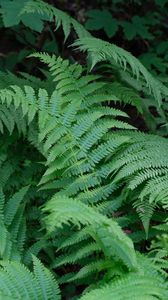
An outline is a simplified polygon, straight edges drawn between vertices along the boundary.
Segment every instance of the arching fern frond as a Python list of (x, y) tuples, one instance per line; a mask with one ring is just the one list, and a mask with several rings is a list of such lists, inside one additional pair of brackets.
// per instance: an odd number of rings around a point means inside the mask
[(162, 97), (167, 98), (168, 94), (168, 90), (166, 86), (165, 86), (151, 75), (138, 59), (137, 59), (131, 54), (125, 50), (115, 45), (93, 37), (87, 38), (81, 38), (74, 43), (73, 45), (82, 51), (87, 51), (91, 62), (91, 69), (99, 62), (104, 61), (114, 62), (118, 65), (125, 70), (129, 67), (131, 69), (131, 73), (138, 79), (144, 81), (144, 84), (146, 84), (150, 92), (158, 102), (160, 105), (162, 101)]
[(116, 222), (102, 215), (95, 209), (88, 206), (80, 202), (62, 195), (53, 197), (46, 205), (42, 211), (50, 213), (45, 218), (46, 224), (50, 233), (56, 228), (60, 227), (64, 224), (68, 224), (72, 223), (78, 226), (82, 225), (87, 226), (91, 225), (93, 229), (95, 239), (100, 244), (101, 248), (104, 252), (105, 256), (110, 257), (113, 255), (117, 257), (123, 261), (129, 268), (136, 268), (136, 259), (134, 250), (130, 239), (123, 233), (119, 227)]
[(106, 285), (101, 288), (93, 290), (85, 295), (81, 297), (81, 300), (93, 300), (100, 299), (107, 300), (111, 299), (120, 300), (126, 299), (127, 300), (134, 300), (132, 299), (141, 300), (158, 300), (156, 299), (162, 300), (166, 299), (168, 295), (168, 291), (165, 288), (165, 286), (163, 282), (158, 282), (156, 277), (141, 276), (137, 274), (137, 275), (133, 274), (129, 274), (122, 278), (123, 279), (116, 280)]
[(50, 21), (52, 21), (55, 23), (56, 29), (62, 26), (66, 40), (70, 33), (71, 29), (71, 27), (73, 27), (79, 37), (85, 37), (90, 36), (89, 32), (79, 23), (74, 19), (64, 12), (43, 1), (39, 0), (30, 0), (32, 1), (28, 1), (21, 12), (21, 15), (26, 13), (37, 13), (43, 16), (45, 16), (45, 15), (49, 17)]
[(167, 197), (168, 193), (167, 184), (168, 162), (167, 158), (168, 148), (168, 144), (165, 138), (153, 135), (149, 135), (138, 132), (127, 133), (131, 138), (131, 143), (125, 147), (123, 147), (123, 151), (119, 152), (113, 159), (112, 163), (102, 168), (101, 172), (110, 175), (114, 174), (114, 182), (125, 182), (126, 184), (124, 190), (127, 194), (126, 200), (134, 194), (134, 204), (142, 220), (147, 233), (148, 232), (149, 224), (151, 218), (154, 210), (157, 205), (161, 205), (162, 207), (167, 208)]

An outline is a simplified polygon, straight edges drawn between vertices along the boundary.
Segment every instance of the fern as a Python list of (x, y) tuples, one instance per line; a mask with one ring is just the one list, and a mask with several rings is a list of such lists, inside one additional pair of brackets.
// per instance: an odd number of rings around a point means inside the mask
[[(48, 202), (46, 207), (45, 207), (44, 211), (48, 211), (52, 214), (46, 217), (47, 226), (49, 226), (49, 231), (52, 231), (56, 227), (60, 227), (62, 223), (65, 224), (69, 224), (69, 222), (73, 222), (75, 225), (79, 226), (79, 224), (86, 225), (92, 225), (95, 238), (99, 240), (100, 239), (101, 248), (103, 249), (108, 258), (113, 253), (126, 263), (129, 267), (134, 268), (136, 267), (136, 259), (134, 255), (133, 246), (130, 240), (126, 238), (116, 223), (109, 220), (92, 208), (91, 208), (80, 202), (60, 196), (56, 198), (55, 197)], [(110, 244), (110, 236), (113, 236), (113, 240)], [(121, 248), (123, 243), (123, 249)], [(105, 236), (107, 233), (107, 237)]]
[(105, 300), (113, 299), (120, 300), (125, 299), (129, 300), (136, 299), (138, 300), (143, 299), (149, 300), (150, 299), (166, 299), (167, 295), (167, 291), (164, 289), (164, 285), (161, 283), (157, 281), (155, 277), (142, 277), (137, 275), (135, 279), (135, 275), (129, 274), (131, 275), (126, 276), (121, 279), (115, 281), (110, 284), (98, 289), (96, 289), (85, 295), (80, 298), (83, 300), (94, 300), (100, 297)]
[[(1, 215), (0, 219), (1, 223), (1, 231), (2, 235), (1, 248), (0, 253), (1, 259), (15, 259), (13, 258), (20, 260), (21, 258), (21, 254), (23, 250), (22, 246), (24, 242), (25, 234), (25, 226), (23, 216), (23, 209), (25, 204), (23, 203), (23, 199), (28, 189), (28, 187), (24, 187), (19, 191), (12, 196), (8, 201), (5, 201), (5, 198), (3, 193), (1, 189)], [(22, 232), (23, 229), (23, 234)]]
[(24, 7), (21, 12), (21, 15), (26, 13), (27, 14), (37, 13), (43, 16), (48, 16), (50, 20), (50, 21), (54, 21), (56, 26), (56, 29), (62, 25), (65, 37), (65, 41), (66, 40), (70, 33), (72, 27), (74, 28), (76, 32), (79, 37), (83, 37), (90, 36), (90, 35), (87, 30), (85, 30), (83, 26), (76, 21), (76, 20), (69, 16), (64, 12), (40, 0), (30, 0), (32, 1), (28, 1)]
[[(0, 280), (0, 299), (60, 299), (58, 284), (48, 269), (58, 272), (57, 280), (65, 289), (78, 288), (83, 291), (81, 299), (167, 299), (168, 295), (165, 253), (156, 250), (157, 246), (163, 248), (164, 236), (149, 251), (149, 256), (140, 254), (137, 250), (146, 252), (145, 235), (137, 218), (137, 212), (143, 223), (147, 235), (151, 238), (166, 225), (166, 214), (160, 220), (155, 210), (158, 206), (162, 213), (167, 209), (167, 171), (168, 166), (167, 155), (168, 146), (167, 139), (153, 135), (140, 133), (131, 125), (127, 114), (118, 108), (118, 103), (131, 103), (141, 112), (143, 111), (139, 91), (148, 89), (160, 105), (163, 98), (167, 98), (167, 88), (154, 78), (137, 59), (123, 49), (92, 37), (83, 27), (65, 13), (40, 0), (26, 2), (20, 14), (20, 19), (26, 14), (37, 13), (44, 20), (54, 21), (56, 28), (62, 26), (66, 41), (73, 27), (79, 39), (73, 44), (80, 49), (88, 52), (92, 69), (98, 62), (109, 61), (115, 68), (113, 78), (91, 74), (80, 65), (46, 53), (36, 53), (30, 56), (36, 58), (49, 67), (49, 72), (43, 72), (48, 77), (44, 82), (28, 74), (21, 73), (21, 79), (9, 74), (0, 74), (1, 83), (0, 90), (0, 135), (5, 138), (0, 144), (0, 222), (1, 234), (0, 253), (1, 257)], [(135, 76), (140, 88), (123, 83), (116, 75), (122, 73), (122, 68), (126, 74)], [(151, 218), (156, 222), (165, 222), (161, 229), (154, 225), (148, 235)], [(19, 143), (29, 144), (23, 154)], [(37, 255), (49, 266), (47, 270), (36, 257)], [(27, 269), (32, 267), (32, 253), (34, 267), (32, 273)], [(32, 153), (33, 158), (26, 159)]]
[(153, 135), (146, 135), (139, 133), (135, 133), (131, 132), (126, 136), (130, 135), (132, 138), (132, 144), (126, 148), (114, 158), (113, 163), (108, 166), (111, 168), (106, 167), (106, 174), (111, 174), (116, 171), (114, 182), (118, 182), (126, 180), (127, 184), (125, 189), (128, 191), (137, 191), (137, 196), (138, 198), (135, 205), (143, 221), (147, 233), (148, 232), (149, 224), (154, 209), (156, 205), (160, 205), (166, 208), (167, 183), (167, 161), (166, 157), (167, 149), (167, 139)]
[(139, 61), (128, 52), (121, 48), (120, 48), (113, 44), (91, 37), (83, 38), (83, 37), (74, 43), (74, 46), (83, 51), (87, 51), (89, 55), (89, 59), (91, 60), (91, 69), (99, 62), (104, 61), (108, 61), (111, 63), (115, 62), (116, 64), (121, 66), (125, 71), (129, 67), (132, 73), (138, 80), (142, 80), (147, 86), (150, 92), (158, 102), (160, 105), (162, 101), (162, 97), (167, 97), (168, 93), (167, 87), (163, 85), (153, 77)]
[[(106, 107), (96, 103), (96, 96), (100, 89), (102, 93), (102, 99), (106, 99), (103, 91), (104, 83), (95, 77), (82, 76), (82, 68), (78, 65), (69, 65), (68, 61), (64, 61), (60, 58), (51, 57), (45, 54), (36, 54), (35, 57), (40, 57), (42, 61), (48, 64), (53, 75), (56, 85), (56, 89), (50, 98), (46, 90), (40, 89), (38, 94), (30, 87), (26, 86), (23, 91), (21, 88), (14, 86), (10, 89), (5, 89), (1, 91), (1, 101), (7, 105), (13, 105), (17, 108), (21, 107), (23, 115), (28, 118), (28, 125), (38, 116), (40, 150), (47, 159), (46, 165), (47, 169), (41, 180), (41, 184), (47, 183), (46, 188), (52, 183), (52, 187), (59, 191), (61, 199), (65, 199), (66, 205), (66, 214), (64, 210), (63, 201), (61, 200), (59, 210), (63, 209), (62, 213), (59, 213), (58, 224), (54, 221), (58, 219), (55, 210), (59, 202), (54, 198), (46, 204), (46, 210), (51, 211), (46, 223), (52, 231), (63, 223), (69, 224), (69, 221), (73, 221), (76, 225), (93, 226), (91, 237), (96, 241), (107, 259), (113, 254), (130, 268), (135, 268), (136, 264), (135, 254), (129, 240), (123, 244), (124, 250), (122, 249), (123, 237), (120, 242), (121, 231), (117, 235), (117, 227), (114, 229), (116, 225), (107, 219), (97, 211), (106, 198), (108, 200), (110, 195), (115, 189), (114, 182), (118, 182), (137, 172), (143, 168), (143, 164), (137, 164), (139, 157), (145, 157), (145, 152), (149, 161), (148, 154), (150, 150), (143, 150), (146, 141), (144, 136), (137, 133), (132, 134), (126, 131), (121, 133), (109, 132), (109, 129), (114, 128), (128, 129), (132, 126), (117, 120), (115, 116), (127, 116), (121, 111)], [(79, 201), (87, 199), (89, 194), (91, 197), (90, 203), (98, 203), (98, 208), (91, 208)], [(67, 196), (77, 197), (78, 200), (74, 200), (74, 210), (78, 212), (78, 219), (69, 209), (73, 207), (73, 203)], [(115, 177), (112, 183), (106, 181), (109, 175), (120, 168), (121, 169)], [(79, 215), (80, 205), (82, 210), (86, 209), (86, 214), (90, 219), (84, 219), (85, 215)], [(117, 237), (112, 244), (109, 243), (111, 234)], [(146, 230), (148, 230), (148, 220), (151, 215), (150, 213), (148, 217), (144, 222)], [(87, 104), (92, 94), (94, 97), (93, 105)], [(156, 144), (152, 136), (150, 147)], [(149, 176), (145, 177), (137, 184), (142, 184), (143, 180), (147, 180)], [(154, 166), (160, 168), (158, 161)], [(88, 115), (88, 109), (92, 112), (91, 116)], [(64, 176), (67, 180), (60, 183)], [(129, 181), (129, 190), (133, 181)], [(148, 167), (145, 159), (144, 168)], [(83, 85), (79, 90), (78, 83)], [(137, 152), (143, 148), (142, 154)], [(88, 116), (88, 123), (84, 122)], [(133, 256), (129, 259), (131, 251)], [(158, 153), (155, 148), (155, 156)], [(151, 168), (151, 161), (149, 167), (149, 172)], [(102, 217), (102, 225), (99, 224)], [(103, 239), (107, 235), (107, 241)], [(67, 262), (73, 258), (67, 258)], [(135, 143), (130, 137), (135, 139)], [(115, 158), (111, 162), (111, 157)], [(90, 255), (87, 251), (85, 255)], [(152, 172), (150, 176), (154, 176)], [(73, 257), (73, 253), (69, 257)], [(106, 163), (102, 164), (104, 160)]]
[(33, 261), (34, 267), (33, 272), (30, 272), (25, 266), (20, 264), (16, 262), (9, 262), (1, 261), (0, 278), (0, 299), (41, 299), (60, 299), (60, 292), (56, 281), (53, 276), (41, 263), (36, 257), (33, 257)]
[(70, 33), (72, 26), (78, 34), (79, 40), (74, 43), (75, 46), (79, 46), (80, 50), (88, 51), (90, 58), (92, 62), (92, 69), (96, 63), (105, 60), (113, 61), (125, 69), (129, 66), (133, 75), (135, 75), (137, 78), (142, 77), (142, 81), (144, 81), (149, 89), (149, 91), (155, 98), (160, 104), (162, 100), (162, 97), (167, 97), (168, 93), (167, 88), (154, 78), (152, 76), (139, 61), (126, 51), (120, 48), (115, 45), (111, 45), (108, 43), (98, 39), (92, 38), (88, 31), (85, 30), (84, 27), (71, 17), (65, 13), (40, 0), (35, 0), (31, 1), (28, 1), (20, 14), (29, 13), (34, 13), (36, 12), (44, 16), (48, 16), (50, 20), (55, 21), (57, 29), (61, 25), (62, 25), (65, 37), (65, 41)]

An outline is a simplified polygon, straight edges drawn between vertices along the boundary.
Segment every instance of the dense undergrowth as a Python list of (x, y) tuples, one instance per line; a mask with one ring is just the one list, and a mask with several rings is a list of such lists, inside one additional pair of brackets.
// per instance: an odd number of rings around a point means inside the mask
[[(128, 28), (131, 24), (117, 23), (115, 32), (110, 32), (105, 17), (103, 27), (108, 37), (103, 40), (90, 34), (92, 29), (100, 30), (100, 24), (93, 28), (95, 20), (103, 11), (87, 13), (90, 18), (84, 26), (63, 11), (41, 0), (7, 1), (0, 0), (2, 26), (7, 36), (15, 35), (18, 39), (19, 43), (23, 43), (23, 37), (34, 43), (31, 47), (26, 46), (19, 55), (13, 54), (13, 67), (9, 68), (10, 64), (11, 54), (3, 58), (0, 76), (0, 226), (1, 233), (0, 246), (0, 299), (39, 299), (124, 300), (137, 300), (168, 299), (167, 269), (168, 243), (168, 223), (167, 219), (168, 193), (168, 169), (167, 110), (168, 88), (166, 84), (166, 66), (161, 76), (156, 77), (158, 69), (148, 71), (139, 59), (126, 50), (112, 43), (111, 39), (123, 25), (126, 37), (129, 41), (139, 34)], [(57, 48), (53, 28), (58, 30), (64, 37), (64, 49), (63, 54)], [(136, 114), (143, 124), (144, 132), (139, 129), (132, 114)], [(121, 1), (114, 1), (117, 18)], [(43, 40), (47, 32), (53, 39), (46, 44)], [(159, 1), (155, 1), (160, 10), (164, 9)], [(151, 38), (150, 28), (144, 38)]]

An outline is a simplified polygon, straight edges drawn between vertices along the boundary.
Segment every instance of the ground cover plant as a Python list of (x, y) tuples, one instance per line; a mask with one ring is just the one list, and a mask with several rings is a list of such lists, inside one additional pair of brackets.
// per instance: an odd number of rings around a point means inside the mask
[[(40, 0), (0, 0), (1, 10), (1, 27), (8, 39), (15, 36), (14, 51), (2, 55), (0, 78), (0, 230), (0, 299), (71, 299), (92, 300), (99, 299), (108, 300), (157, 299), (164, 300), (168, 299), (167, 269), (168, 243), (168, 222), (167, 218), (168, 194), (168, 167), (167, 112), (168, 88), (166, 84), (166, 68), (160, 72), (157, 68), (148, 70), (141, 61), (126, 50), (115, 44), (110, 40), (123, 26), (125, 38), (130, 41), (138, 35), (142, 38), (155, 40), (156, 36), (152, 37), (152, 28), (144, 29), (147, 23), (140, 22), (135, 14), (130, 21), (116, 22), (119, 11), (125, 4), (121, 1), (113, 1), (116, 18), (111, 11), (104, 8), (95, 11), (87, 12), (88, 20), (81, 23), (61, 9), (51, 3)], [(167, 2), (155, 1), (161, 17)], [(103, 29), (108, 36), (101, 40), (98, 32), (93, 36), (91, 32)], [(18, 56), (17, 48), (24, 45)], [(110, 29), (109, 23), (114, 22), (114, 27)], [(136, 6), (141, 1), (134, 1)], [(62, 6), (66, 5), (63, 0)]]

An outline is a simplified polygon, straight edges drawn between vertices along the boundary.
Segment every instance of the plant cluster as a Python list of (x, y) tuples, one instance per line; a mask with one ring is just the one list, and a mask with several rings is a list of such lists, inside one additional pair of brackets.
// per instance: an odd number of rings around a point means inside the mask
[[(21, 57), (29, 56), (26, 62), (22, 62), (23, 71), (14, 73), (4, 69), (0, 73), (0, 233), (0, 299), (14, 300), (19, 299), (51, 300), (68, 299), (95, 300), (99, 299), (108, 300), (142, 300), (168, 300), (167, 268), (168, 270), (168, 221), (167, 217), (168, 199), (168, 166), (167, 113), (168, 87), (145, 68), (143, 64), (129, 52), (112, 43), (92, 36), (83, 25), (61, 10), (41, 0), (0, 0), (2, 25), (9, 28), (18, 36), (15, 26), (22, 26), (23, 32), (32, 39), (40, 31), (38, 43), (44, 46), (38, 50), (35, 40), (34, 49), (25, 50)], [(53, 35), (50, 24), (64, 35), (64, 40), (75, 52), (74, 56), (62, 57), (55, 50), (55, 44), (50, 45), (42, 42), (46, 29)], [(141, 116), (146, 128), (146, 132), (139, 131), (129, 116), (127, 107), (132, 107), (135, 112)], [(101, 16), (92, 12), (87, 23), (88, 30), (94, 23), (94, 19)], [(106, 21), (111, 22), (106, 15), (101, 19), (105, 32), (110, 35)], [(85, 64), (75, 59), (80, 52)], [(36, 69), (31, 76), (30, 73), (35, 65)], [(113, 1), (117, 4), (123, 1)], [(155, 109), (156, 118), (153, 113)]]

